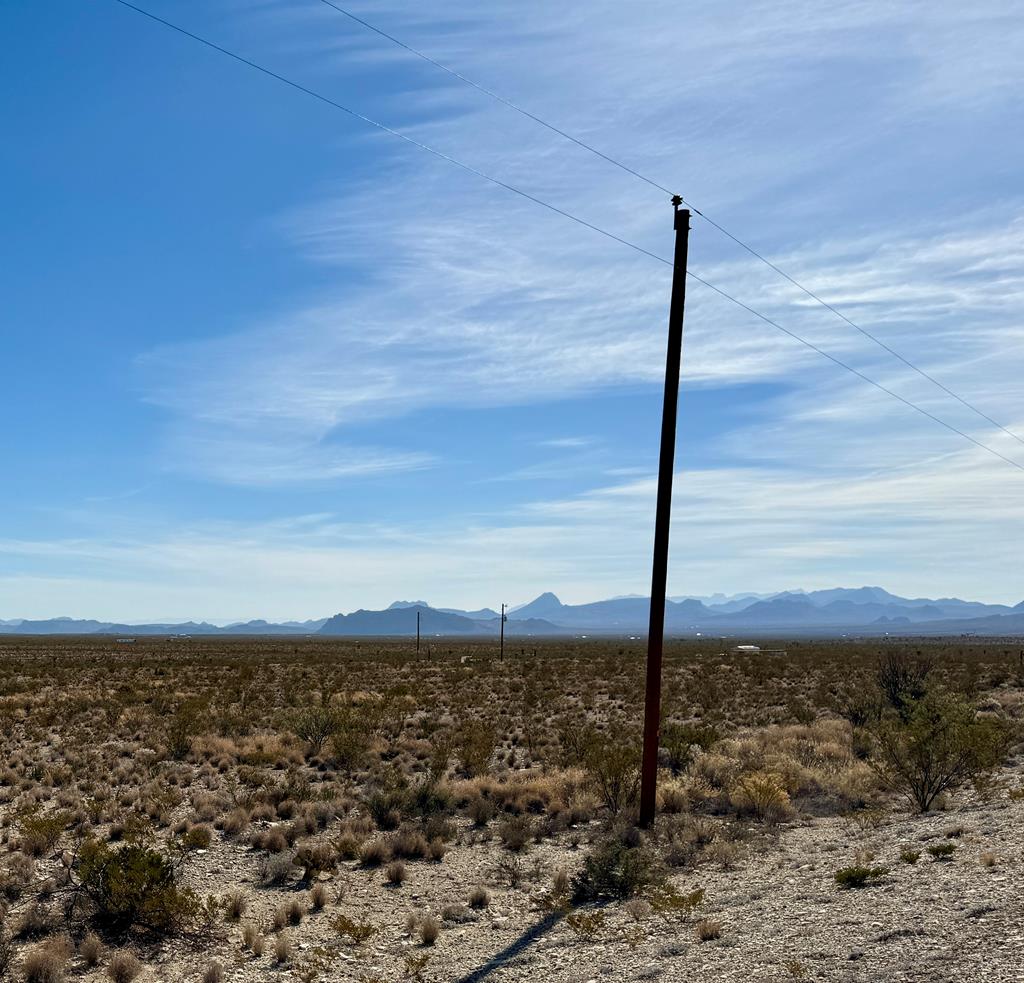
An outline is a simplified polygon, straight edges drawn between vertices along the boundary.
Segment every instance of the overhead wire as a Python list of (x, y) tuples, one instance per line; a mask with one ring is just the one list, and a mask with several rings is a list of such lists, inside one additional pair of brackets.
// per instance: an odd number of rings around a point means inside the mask
[[(526, 109), (492, 89), (453, 69), (332, 0), (318, 0), (323, 4), (463, 83), (468, 85), (505, 106), (654, 188), (669, 195), (676, 193), (657, 181), (589, 143)], [(680, 196), (686, 205), (715, 229), (776, 273), (818, 304), (922, 377), (994, 427), (1023, 445), (1024, 438), (1008, 428), (870, 331), (863, 327), (765, 256), (698, 208), (684, 196)]]
[[(400, 139), (410, 145), (607, 238), (668, 266), (675, 268), (673, 261), (504, 181), (395, 129), (237, 53), (126, 0), (113, 0), (113, 2), (285, 85), (347, 115)], [(692, 271), (685, 270), (686, 275), (727, 300), (894, 399), (1015, 468), (1024, 472), (1024, 466), (877, 381), (856, 368)]]

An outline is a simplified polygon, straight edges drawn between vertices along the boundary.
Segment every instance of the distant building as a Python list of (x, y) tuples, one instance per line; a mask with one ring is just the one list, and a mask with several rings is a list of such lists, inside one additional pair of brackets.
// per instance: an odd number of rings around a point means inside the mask
[(756, 654), (761, 652), (760, 646), (751, 644), (741, 644), (733, 647), (732, 652), (735, 654)]

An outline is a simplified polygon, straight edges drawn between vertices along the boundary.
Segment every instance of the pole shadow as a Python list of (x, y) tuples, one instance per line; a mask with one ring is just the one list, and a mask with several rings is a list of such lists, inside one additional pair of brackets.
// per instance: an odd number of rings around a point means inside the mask
[(550, 913), (489, 959), (483, 965), (454, 981), (452, 983), (478, 983), (485, 980), (495, 971), (521, 954), (550, 930), (565, 916), (565, 912), (557, 911)]

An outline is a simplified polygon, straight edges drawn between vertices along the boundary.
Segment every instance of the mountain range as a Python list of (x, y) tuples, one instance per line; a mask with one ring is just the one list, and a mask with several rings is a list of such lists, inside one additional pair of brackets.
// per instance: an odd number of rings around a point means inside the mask
[[(715, 635), (942, 635), (972, 633), (984, 635), (1024, 635), (1024, 602), (1011, 606), (948, 598), (902, 598), (876, 586), (808, 591), (794, 590), (771, 594), (712, 595), (707, 597), (677, 597), (666, 601), (666, 633), (682, 636)], [(258, 620), (219, 626), (206, 622), (167, 623), (136, 625), (67, 618), (0, 621), (0, 634), (246, 635), (413, 636), (418, 628), (423, 636), (496, 636), (500, 629), (500, 615), (489, 607), (475, 610), (434, 607), (422, 601), (396, 601), (384, 610), (359, 610), (322, 619), (276, 623)], [(563, 604), (555, 594), (546, 591), (530, 602), (511, 609), (504, 628), (510, 636), (603, 635), (642, 635), (648, 630), (649, 600), (639, 595), (573, 605)]]

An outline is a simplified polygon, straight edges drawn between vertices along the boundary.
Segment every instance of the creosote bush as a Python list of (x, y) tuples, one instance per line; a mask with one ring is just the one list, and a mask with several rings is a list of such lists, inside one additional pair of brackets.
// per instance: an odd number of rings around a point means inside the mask
[(189, 926), (200, 914), (201, 906), (194, 892), (177, 885), (176, 869), (171, 857), (157, 850), (138, 844), (128, 844), (114, 848), (90, 839), (83, 844), (78, 857), (78, 876), (83, 890), (95, 907), (96, 916), (110, 930), (123, 931), (135, 925), (163, 932), (177, 932)]
[(665, 884), (666, 874), (663, 863), (653, 848), (644, 842), (636, 831), (628, 828), (612, 833), (597, 844), (584, 860), (581, 870), (572, 881), (572, 899), (578, 903), (608, 899), (627, 899)]
[(903, 796), (920, 812), (927, 812), (942, 794), (956, 791), (969, 781), (990, 774), (1005, 758), (1013, 739), (1013, 731), (1005, 721), (989, 717), (979, 717), (963, 699), (948, 692), (934, 690), (917, 699), (904, 701), (900, 712), (883, 721), (876, 730), (876, 752), (872, 763), (882, 781), (891, 789)]

